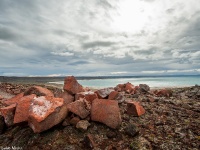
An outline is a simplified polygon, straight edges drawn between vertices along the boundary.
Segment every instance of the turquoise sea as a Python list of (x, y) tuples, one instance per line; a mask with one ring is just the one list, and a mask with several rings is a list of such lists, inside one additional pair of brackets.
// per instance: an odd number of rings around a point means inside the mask
[[(96, 79), (97, 78), (78, 79), (78, 82), (85, 87), (99, 88), (110, 87), (115, 87), (117, 84), (130, 82), (131, 83), (134, 85), (145, 84), (149, 85), (149, 86), (154, 88), (165, 87), (184, 87), (189, 86), (200, 85), (200, 76), (167, 76), (163, 77), (121, 77), (117, 78), (117, 77), (104, 78)], [(55, 82), (48, 82), (51, 83), (60, 84), (64, 84), (64, 81), (59, 81)]]

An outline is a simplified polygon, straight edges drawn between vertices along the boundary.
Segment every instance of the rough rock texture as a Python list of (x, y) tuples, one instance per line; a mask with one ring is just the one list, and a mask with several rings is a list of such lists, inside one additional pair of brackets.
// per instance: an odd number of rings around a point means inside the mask
[(24, 93), (21, 93), (9, 99), (4, 101), (3, 103), (7, 105), (8, 106), (14, 104), (16, 104), (24, 95)]
[(81, 120), (76, 124), (76, 128), (81, 130), (86, 131), (87, 129), (90, 125), (90, 123), (86, 120)]
[(74, 117), (68, 122), (71, 124), (76, 126), (76, 125), (80, 120), (80, 118), (78, 117)]
[(68, 104), (74, 101), (74, 99), (75, 99), (73, 95), (72, 95), (66, 91), (64, 91), (61, 96), (64, 100), (64, 103), (67, 104)]
[(163, 97), (168, 97), (172, 96), (172, 91), (170, 90), (164, 89), (159, 90), (157, 92), (157, 90), (153, 92), (158, 96)]
[(2, 94), (1, 96), (0, 94), (0, 100), (4, 99), (3, 98)]
[(140, 116), (144, 114), (145, 113), (145, 109), (141, 106), (139, 102), (131, 101), (133, 102), (128, 102), (127, 105), (127, 114), (135, 116)]
[(0, 135), (4, 132), (6, 125), (4, 119), (4, 117), (0, 115)]
[(7, 126), (12, 126), (13, 125), (13, 121), (16, 107), (16, 104), (12, 104), (12, 105), (6, 107), (0, 108), (0, 116), (1, 114), (4, 118), (5, 122)]
[(80, 85), (77, 81), (74, 76), (69, 76), (67, 77), (66, 77), (64, 81), (64, 85), (63, 89), (66, 91), (67, 91), (71, 94), (75, 94), (80, 92), (84, 92), (84, 90), (82, 86), (83, 85)]
[(68, 105), (67, 107), (69, 111), (77, 115), (83, 119), (87, 117), (90, 113), (91, 106), (90, 105), (85, 99), (80, 99), (82, 100), (78, 100), (69, 104)]
[(93, 91), (89, 91), (87, 92), (81, 92), (76, 94), (75, 96), (75, 100), (78, 100), (84, 98), (91, 103), (92, 103), (93, 100), (97, 98), (98, 98), (96, 93), (92, 92)]
[(146, 92), (150, 91), (150, 87), (148, 85), (144, 84), (139, 84), (140, 91), (142, 92)]
[(101, 89), (94, 92), (97, 94), (97, 95), (99, 99), (103, 99), (107, 98), (112, 91), (114, 91), (114, 89), (112, 88), (103, 88), (105, 89)]
[(92, 102), (91, 115), (91, 120), (96, 121), (103, 123), (112, 128), (115, 129), (120, 126), (122, 121), (121, 118), (120, 112), (118, 104), (118, 102), (114, 100), (96, 99)]
[(51, 91), (46, 88), (44, 88), (40, 86), (35, 86), (31, 87), (24, 92), (25, 97), (27, 95), (34, 94), (38, 96), (52, 96), (53, 98), (54, 95)]
[(121, 103), (125, 101), (125, 97), (122, 95), (123, 94), (116, 91), (112, 91), (109, 95), (108, 99), (113, 100), (115, 100), (119, 102), (117, 103)]
[(33, 130), (36, 133), (38, 133), (46, 130), (50, 128), (64, 120), (68, 113), (67, 106), (64, 102), (63, 98), (57, 98), (41, 96), (42, 97), (34, 98), (33, 103), (32, 103), (30, 108), (28, 121), (29, 125)]
[(116, 91), (120, 92), (125, 91), (125, 86), (127, 85), (123, 84), (119, 84), (113, 89)]
[(132, 84), (128, 82), (129, 83), (126, 83), (125, 87), (125, 91), (128, 93), (132, 93), (134, 90), (134, 85), (132, 85)]
[(25, 96), (20, 99), (17, 103), (17, 104), (14, 117), (14, 124), (16, 123), (27, 122), (28, 120), (29, 115), (29, 111), (31, 103), (31, 101), (37, 96), (34, 94), (30, 94), (32, 95)]

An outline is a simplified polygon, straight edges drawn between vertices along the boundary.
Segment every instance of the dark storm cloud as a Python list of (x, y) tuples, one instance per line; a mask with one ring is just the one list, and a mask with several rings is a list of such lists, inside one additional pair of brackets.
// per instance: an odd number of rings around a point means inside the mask
[(85, 49), (97, 47), (109, 47), (115, 44), (114, 42), (100, 41), (93, 41), (95, 42), (91, 42), (83, 43), (82, 47)]

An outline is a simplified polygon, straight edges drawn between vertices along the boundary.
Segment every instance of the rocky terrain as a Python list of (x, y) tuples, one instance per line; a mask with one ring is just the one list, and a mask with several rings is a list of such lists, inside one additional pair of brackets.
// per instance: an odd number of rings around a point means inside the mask
[[(63, 89), (48, 85), (22, 84), (4, 83), (0, 83), (0, 112), (2, 116), (0, 116), (0, 149), (18, 149), (39, 150), (43, 149), (48, 150), (54, 149), (63, 150), (94, 149), (119, 150), (129, 149), (136, 150), (149, 150), (153, 149), (164, 150), (188, 150), (186, 149), (196, 150), (200, 149), (200, 86), (196, 85), (192, 87), (165, 89), (158, 89), (154, 90), (150, 89), (148, 85), (142, 84), (135, 86), (130, 83), (120, 84), (115, 87), (95, 90), (91, 90), (80, 86), (74, 78), (67, 77)], [(5, 110), (13, 111), (12, 117), (8, 116)]]

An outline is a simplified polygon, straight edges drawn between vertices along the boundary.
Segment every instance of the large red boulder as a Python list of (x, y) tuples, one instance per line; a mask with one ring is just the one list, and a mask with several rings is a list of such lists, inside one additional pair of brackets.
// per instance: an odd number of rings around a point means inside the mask
[(38, 96), (52, 96), (53, 98), (54, 95), (51, 91), (46, 88), (44, 88), (40, 86), (34, 86), (32, 87), (31, 87), (24, 92), (25, 97), (27, 95), (29, 95), (34, 94)]
[(13, 125), (13, 121), (16, 107), (16, 104), (12, 104), (12, 105), (6, 107), (0, 108), (0, 116), (1, 114), (4, 118), (5, 122), (7, 126), (12, 126)]
[(30, 127), (32, 128), (35, 133), (39, 133), (43, 131), (47, 130), (56, 125), (65, 119), (68, 113), (67, 106), (67, 104), (65, 104), (63, 98), (56, 98), (49, 96), (51, 97), (44, 96), (40, 96), (42, 97), (35, 97), (30, 107), (29, 114), (28, 122)]
[(93, 100), (97, 98), (98, 98), (96, 93), (92, 92), (93, 91), (89, 91), (87, 92), (81, 92), (76, 94), (75, 96), (75, 100), (83, 99), (84, 98), (91, 103), (92, 103)]
[(37, 96), (34, 94), (30, 94), (32, 95), (28, 95), (21, 98), (17, 103), (17, 104), (14, 117), (14, 124), (16, 123), (27, 122), (28, 120), (29, 114), (29, 110), (31, 103), (31, 101)]
[(84, 90), (82, 86), (82, 85), (79, 84), (74, 76), (70, 76), (66, 77), (64, 81), (64, 85), (63, 89), (71, 94), (75, 94), (80, 92), (84, 92)]
[(116, 91), (112, 91), (109, 95), (108, 99), (113, 100), (115, 100), (119, 102), (117, 103), (121, 103), (125, 101), (125, 97), (122, 95), (123, 94)]
[(141, 106), (139, 102), (133, 101), (129, 102), (127, 104), (127, 114), (135, 116), (140, 116), (144, 114), (145, 113), (145, 109)]
[(114, 100), (96, 99), (92, 102), (91, 113), (91, 120), (93, 121), (97, 121), (105, 124), (109, 127), (115, 129), (120, 126), (122, 121), (121, 119), (120, 110), (118, 104), (118, 102)]
[(125, 92), (130, 93), (132, 93), (133, 92), (135, 88), (134, 89), (134, 85), (132, 85), (132, 84), (128, 82), (128, 83), (125, 84)]
[(90, 105), (85, 99), (81, 99), (79, 100), (78, 100), (69, 104), (68, 105), (67, 107), (69, 111), (77, 115), (83, 119), (87, 117), (90, 113), (91, 106)]
[(106, 99), (113, 90), (114, 92), (114, 89), (112, 88), (103, 88), (105, 89), (101, 89), (94, 92), (97, 94), (97, 95), (99, 99)]
[(21, 93), (7, 100), (6, 100), (2, 102), (8, 106), (14, 104), (16, 104), (24, 95), (24, 93)]

